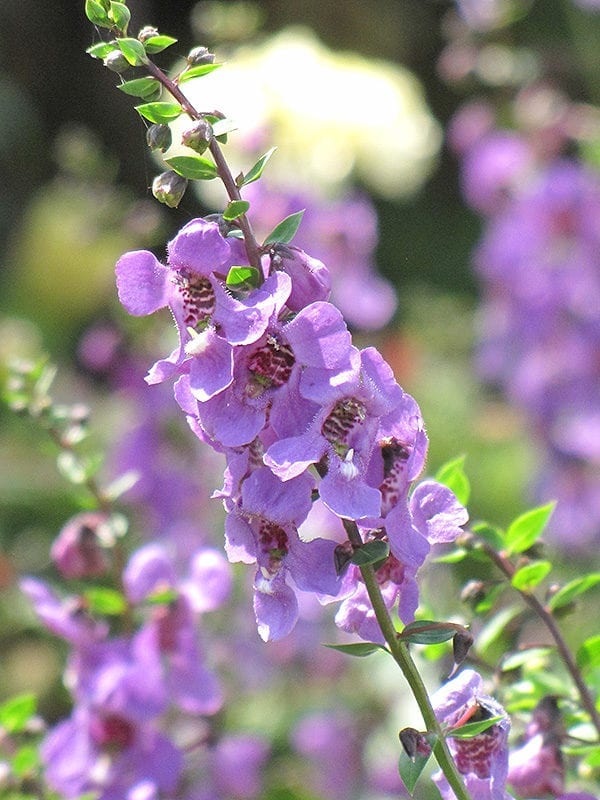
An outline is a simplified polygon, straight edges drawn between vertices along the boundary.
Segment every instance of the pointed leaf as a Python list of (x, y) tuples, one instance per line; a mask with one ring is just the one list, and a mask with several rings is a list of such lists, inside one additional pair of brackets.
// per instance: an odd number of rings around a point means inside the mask
[(139, 114), (151, 122), (157, 124), (167, 124), (181, 115), (182, 109), (178, 103), (164, 102), (158, 101), (139, 105), (135, 107)]
[(166, 35), (156, 35), (145, 40), (143, 44), (146, 53), (150, 54), (154, 54), (162, 51), (173, 44), (177, 42), (177, 39)]
[(600, 572), (591, 573), (575, 579), (569, 582), (553, 595), (548, 604), (551, 611), (555, 611), (560, 608), (572, 602), (575, 598), (600, 584)]
[(534, 588), (548, 575), (552, 568), (552, 564), (548, 561), (536, 561), (531, 563), (527, 564), (516, 571), (512, 578), (511, 583), (513, 587), (521, 591), (528, 592)]
[(504, 548), (504, 534), (501, 529), (490, 525), (485, 522), (478, 522), (471, 526), (471, 531), (479, 537), (480, 537), (497, 550)]
[(470, 482), (464, 470), (465, 456), (463, 455), (443, 465), (437, 472), (435, 477), (438, 482), (443, 484), (449, 488), (455, 495), (460, 503), (466, 507), (470, 496)]
[(455, 635), (460, 626), (450, 623), (446, 623), (428, 620), (419, 620), (406, 625), (400, 634), (400, 638), (411, 643), (422, 644), (435, 644), (447, 641)]
[(158, 80), (149, 76), (125, 82), (117, 86), (119, 90), (129, 95), (144, 98), (155, 93), (161, 86)]
[(133, 66), (140, 66), (144, 64), (148, 61), (144, 46), (139, 40), (132, 38), (127, 37), (116, 40), (119, 48), (129, 63)]
[(113, 21), (115, 27), (120, 31), (122, 35), (126, 35), (127, 28), (130, 21), (131, 15), (130, 11), (124, 3), (114, 1), (110, 3), (110, 8), (108, 14), (109, 18)]
[(238, 186), (245, 186), (259, 179), (263, 172), (266, 164), (277, 148), (273, 147), (269, 151), (259, 158), (257, 162), (253, 166), (245, 175), (242, 174), (241, 179), (238, 183)]
[(107, 587), (90, 587), (83, 593), (91, 613), (112, 616), (119, 616), (127, 609), (127, 601), (121, 592)]
[(119, 49), (117, 44), (112, 42), (100, 42), (93, 45), (86, 49), (86, 52), (91, 56), (102, 60), (112, 52)]
[(86, 0), (85, 5), (85, 14), (92, 24), (102, 27), (110, 27), (111, 24), (107, 12), (102, 3), (97, 0)]
[(600, 666), (600, 634), (592, 636), (585, 640), (577, 652), (576, 657), (577, 666), (582, 670), (589, 670)]
[(11, 733), (18, 733), (24, 729), (29, 719), (35, 714), (37, 706), (37, 699), (35, 695), (31, 693), (26, 693), (11, 698), (0, 705), (0, 727)]
[(234, 220), (246, 213), (250, 206), (249, 201), (239, 200), (237, 201), (231, 201), (225, 209), (223, 213), (223, 219), (230, 221)]
[(380, 540), (373, 540), (356, 549), (350, 561), (358, 566), (365, 566), (369, 564), (374, 564), (388, 557), (389, 553), (389, 546), (387, 542)]
[(556, 503), (552, 502), (543, 506), (537, 507), (526, 512), (513, 521), (506, 532), (505, 541), (505, 546), (509, 555), (523, 552), (531, 547), (542, 534), (555, 507)]
[[(417, 754), (412, 760), (404, 750), (402, 750), (399, 759), (398, 768), (400, 776), (409, 794), (412, 797), (417, 782), (432, 754), (424, 755)], [(433, 750), (437, 741), (437, 737), (433, 734), (426, 733), (425, 737)]]
[(221, 62), (220, 63), (206, 64), (191, 67), (182, 72), (179, 77), (177, 82), (180, 84), (194, 78), (206, 75), (214, 71), (222, 66)]
[(304, 213), (304, 209), (288, 216), (274, 228), (264, 241), (264, 246), (276, 243), (282, 243), (287, 244), (292, 240), (298, 229)]
[(500, 666), (501, 671), (506, 672), (519, 668), (535, 660), (542, 659), (553, 651), (549, 646), (545, 648), (539, 647), (529, 648), (515, 653), (511, 653), (502, 659)]
[(467, 739), (472, 738), (478, 735), (494, 725), (504, 719), (504, 716), (498, 715), (482, 720), (465, 724), (458, 728), (450, 730), (447, 735), (449, 738), (462, 739)]
[(377, 652), (383, 651), (389, 654), (389, 650), (384, 646), (380, 644), (368, 642), (357, 642), (359, 643), (339, 644), (325, 644), (324, 646), (337, 651), (350, 655), (358, 657), (365, 657)]
[(196, 154), (191, 156), (175, 156), (165, 160), (172, 170), (184, 177), (193, 180), (208, 180), (216, 178), (218, 174), (217, 170), (213, 162), (202, 156)]

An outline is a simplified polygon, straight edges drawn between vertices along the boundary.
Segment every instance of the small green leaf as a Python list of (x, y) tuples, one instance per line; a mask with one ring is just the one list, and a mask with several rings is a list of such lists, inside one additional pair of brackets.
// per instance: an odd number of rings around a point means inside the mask
[(111, 23), (109, 19), (108, 14), (102, 3), (97, 0), (86, 0), (85, 7), (85, 13), (90, 22), (101, 27), (110, 27)]
[(258, 288), (261, 276), (259, 272), (255, 267), (245, 266), (235, 266), (230, 269), (226, 279), (226, 285), (233, 289), (246, 288)]
[(437, 472), (435, 477), (438, 482), (443, 484), (449, 488), (455, 495), (460, 503), (465, 506), (468, 504), (470, 493), (470, 482), (464, 470), (465, 456), (463, 455), (452, 460), (443, 465)]
[(212, 64), (205, 64), (191, 67), (181, 73), (177, 81), (180, 84), (194, 78), (203, 76), (212, 72), (221, 67), (222, 63), (214, 63)]
[(531, 547), (542, 534), (555, 507), (556, 503), (552, 502), (543, 506), (537, 507), (526, 512), (513, 521), (506, 532), (505, 539), (505, 546), (509, 555), (523, 552)]
[(458, 626), (449, 623), (445, 623), (429, 620), (419, 620), (406, 625), (400, 634), (400, 638), (411, 643), (422, 644), (435, 644), (447, 641), (452, 638), (457, 632)]
[(176, 590), (168, 588), (154, 593), (146, 597), (146, 602), (151, 605), (166, 605), (175, 601), (179, 596)]
[(365, 657), (377, 652), (383, 651), (389, 653), (386, 647), (380, 644), (368, 642), (357, 642), (359, 643), (341, 644), (325, 644), (324, 646), (352, 656), (361, 657)]
[(548, 604), (551, 611), (555, 611), (560, 608), (570, 603), (577, 597), (600, 584), (600, 571), (582, 576), (571, 581), (564, 586), (553, 595)]
[(35, 772), (40, 767), (40, 761), (38, 747), (32, 744), (28, 744), (19, 748), (11, 760), (12, 767), (14, 772), (19, 778), (23, 778)]
[(22, 731), (31, 717), (35, 714), (37, 706), (37, 699), (35, 695), (31, 693), (26, 693), (14, 697), (6, 701), (0, 705), (0, 726), (10, 733), (18, 733)]
[(103, 587), (90, 587), (84, 593), (90, 612), (93, 613), (111, 616), (118, 616), (124, 613), (127, 607), (127, 602), (122, 593), (114, 589)]
[(177, 39), (166, 35), (156, 35), (146, 39), (143, 46), (148, 54), (154, 54), (162, 51), (177, 42)]
[(577, 652), (576, 657), (577, 666), (582, 670), (589, 670), (600, 666), (600, 634), (592, 636), (585, 640)]
[(282, 243), (287, 244), (292, 240), (300, 225), (304, 213), (304, 209), (288, 216), (274, 228), (264, 241), (264, 246), (276, 243)]
[[(410, 796), (412, 797), (417, 782), (429, 760), (431, 753), (427, 755), (416, 754), (413, 761), (403, 749), (402, 749), (399, 759), (398, 768), (400, 776)], [(426, 733), (425, 736), (432, 750), (437, 742), (437, 737), (433, 734)]]
[(206, 119), (212, 124), (213, 133), (216, 138), (224, 137), (227, 133), (237, 130), (238, 126), (233, 120), (226, 118), (216, 118), (211, 115), (206, 115)]
[(370, 564), (374, 564), (388, 557), (389, 553), (389, 545), (386, 541), (376, 539), (368, 542), (355, 551), (350, 561), (358, 566), (365, 566)]
[(504, 534), (501, 529), (490, 525), (485, 522), (478, 522), (471, 526), (471, 531), (479, 537), (483, 539), (498, 551), (504, 547)]
[(469, 739), (478, 735), (491, 727), (498, 722), (502, 721), (505, 717), (498, 715), (482, 720), (465, 724), (458, 728), (450, 730), (447, 735), (449, 738), (462, 739)]
[(218, 174), (217, 170), (213, 162), (203, 156), (197, 155), (192, 155), (188, 156), (175, 156), (166, 160), (166, 163), (178, 174), (188, 179), (195, 180), (208, 180), (216, 178)]
[(466, 558), (469, 552), (463, 548), (459, 547), (451, 551), (440, 556), (434, 558), (433, 561), (435, 563), (447, 563), (451, 564), (460, 562)]
[(117, 40), (118, 46), (121, 51), (129, 63), (133, 66), (141, 66), (148, 61), (144, 45), (138, 40), (133, 38), (125, 37)]
[(86, 53), (95, 58), (103, 60), (110, 53), (119, 49), (117, 44), (112, 42), (100, 42), (86, 49)]
[(130, 11), (124, 3), (114, 1), (110, 3), (110, 8), (108, 12), (109, 19), (113, 21), (115, 27), (124, 35), (126, 34), (131, 15)]
[(230, 221), (234, 220), (246, 213), (250, 206), (249, 201), (239, 200), (237, 201), (231, 201), (225, 209), (223, 213), (223, 219)]
[(153, 102), (144, 104), (135, 107), (138, 112), (142, 116), (151, 122), (157, 124), (167, 124), (179, 117), (182, 112), (182, 108), (178, 103), (166, 102)]
[(536, 586), (548, 575), (552, 568), (551, 562), (547, 561), (537, 561), (527, 564), (516, 571), (512, 578), (511, 583), (513, 587), (520, 591), (527, 592), (531, 591)]
[(263, 172), (266, 164), (277, 148), (273, 147), (262, 156), (258, 160), (248, 172), (244, 175), (242, 175), (241, 180), (237, 185), (241, 187), (249, 184), (259, 179)]
[(128, 95), (145, 98), (153, 94), (162, 87), (157, 79), (148, 76), (125, 82), (117, 86), (117, 88)]

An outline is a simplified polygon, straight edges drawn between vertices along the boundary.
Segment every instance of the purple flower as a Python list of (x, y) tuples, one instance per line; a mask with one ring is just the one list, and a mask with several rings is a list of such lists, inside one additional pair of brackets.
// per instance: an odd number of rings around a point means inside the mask
[(98, 794), (98, 800), (123, 800), (131, 797), (135, 787), (145, 783), (159, 792), (171, 793), (176, 790), (183, 766), (183, 757), (179, 750), (150, 724), (139, 724), (122, 715), (104, 712), (79, 705), (70, 718), (60, 723), (48, 735), (41, 746), (41, 755), (45, 768), (45, 777), (52, 789), (69, 800), (90, 792)]
[(84, 512), (75, 516), (63, 527), (58, 536), (54, 541), (51, 550), (51, 557), (61, 575), (66, 578), (79, 578), (99, 576), (105, 573), (108, 568), (108, 561), (101, 545), (101, 529), (107, 524), (107, 515), (97, 512)]
[(236, 509), (229, 513), (225, 523), (226, 549), (231, 561), (256, 562), (258, 567), (254, 583), (254, 609), (260, 636), (265, 640), (279, 639), (292, 631), (298, 616), (298, 604), (294, 590), (287, 582), (288, 576), (299, 590), (331, 595), (335, 595), (340, 587), (334, 567), (335, 542), (318, 538), (308, 542), (300, 540), (297, 529), (309, 512), (314, 481), (308, 474), (303, 474), (284, 483), (266, 468), (262, 467), (252, 472), (244, 481), (241, 488), (241, 501)]
[[(432, 704), (437, 718), (449, 731), (448, 743), (459, 772), (464, 776), (466, 788), (476, 800), (507, 800), (508, 796), (505, 787), (508, 770), (508, 736), (511, 722), (501, 705), (495, 700), (484, 693), (482, 677), (472, 670), (462, 670), (458, 675), (443, 686), (432, 697)], [(483, 719), (501, 715), (502, 719), (483, 732), (469, 739), (451, 738), (451, 729), (477, 719)], [(442, 773), (436, 773), (433, 778), (444, 800), (455, 800), (455, 796)]]

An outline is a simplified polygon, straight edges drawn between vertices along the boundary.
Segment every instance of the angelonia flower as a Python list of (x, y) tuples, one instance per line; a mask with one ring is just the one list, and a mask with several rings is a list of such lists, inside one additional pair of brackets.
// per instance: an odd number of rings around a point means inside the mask
[(478, 367), (484, 380), (496, 386), (525, 414), (545, 455), (543, 473), (535, 478), (535, 493), (541, 499), (555, 498), (559, 501), (548, 532), (561, 546), (582, 547), (597, 540), (600, 530), (600, 451), (596, 434), (600, 418), (600, 326), (597, 319), (600, 302), (600, 178), (595, 171), (575, 159), (536, 152), (535, 141), (518, 132), (489, 129), (482, 132), (463, 153), (462, 180), (466, 200), (488, 220), (474, 255), (474, 265), (482, 285), (483, 299), (479, 315)]
[(229, 282), (232, 268), (249, 264), (241, 242), (219, 216), (189, 221), (168, 244), (166, 265), (148, 251), (128, 252), (119, 259), (116, 268), (119, 299), (133, 315), (147, 315), (168, 306), (175, 321), (179, 341), (173, 352), (152, 366), (145, 380), (152, 384), (174, 379), (174, 396), (196, 436), (226, 458), (223, 488), (215, 493), (226, 509), (225, 548), (230, 560), (255, 565), (254, 609), (259, 635), (266, 640), (280, 639), (294, 629), (299, 613), (298, 594), (309, 591), (327, 603), (337, 596), (344, 601), (339, 623), (344, 629), (378, 638), (371, 613), (365, 610), (364, 585), (352, 565), (342, 577), (336, 549), (346, 538), (340, 521), (335, 536), (304, 538), (298, 533), (316, 501), (325, 505), (337, 519), (356, 522), (364, 543), (374, 538), (389, 541), (390, 556), (378, 571), (390, 607), (400, 600), (400, 615), (405, 622), (411, 621), (419, 601), (415, 575), (433, 544), (454, 540), (468, 516), (449, 490), (432, 481), (413, 487), (424, 465), (428, 443), (418, 405), (397, 383), (388, 364), (374, 348), (356, 349), (341, 312), (328, 301), (331, 282), (325, 264), (294, 245), (275, 242), (263, 248), (255, 281), (245, 286)]
[(508, 782), (514, 791), (522, 798), (533, 798), (549, 794), (556, 797), (564, 791), (564, 778), (565, 770), (560, 747), (564, 733), (561, 722), (560, 714), (555, 697), (549, 696), (540, 701), (533, 713), (531, 722), (527, 727), (521, 746), (511, 750), (509, 758)]
[[(436, 717), (448, 731), (448, 744), (458, 769), (464, 779), (465, 785), (471, 796), (480, 800), (511, 800), (505, 788), (508, 771), (508, 740), (510, 721), (501, 705), (493, 698), (485, 694), (482, 677), (472, 669), (465, 669), (435, 692), (431, 698)], [(472, 738), (462, 739), (450, 737), (452, 728), (471, 722), (488, 719), (500, 715), (500, 720)], [(443, 774), (439, 772), (432, 777), (444, 800), (455, 800), (455, 795)]]

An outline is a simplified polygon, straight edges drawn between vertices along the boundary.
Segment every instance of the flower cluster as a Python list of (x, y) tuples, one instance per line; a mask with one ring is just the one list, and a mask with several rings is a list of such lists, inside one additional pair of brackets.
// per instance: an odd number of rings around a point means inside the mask
[(198, 218), (186, 224), (168, 245), (166, 266), (147, 250), (125, 253), (116, 266), (120, 302), (134, 315), (147, 315), (168, 305), (177, 324), (179, 343), (172, 353), (152, 366), (146, 379), (151, 385), (175, 377), (174, 395), (198, 438), (226, 457), (225, 483), (218, 493), (227, 511), (226, 548), (230, 560), (256, 564), (254, 606), (259, 633), (264, 640), (281, 638), (293, 628), (298, 615), (297, 591), (315, 593), (324, 599), (344, 598), (338, 619), (343, 628), (381, 640), (357, 570), (351, 565), (344, 571), (335, 557), (340, 538), (302, 539), (298, 532), (317, 498), (341, 520), (357, 522), (364, 543), (377, 538), (389, 543), (390, 555), (376, 572), (391, 607), (399, 597), (401, 618), (411, 621), (419, 601), (415, 577), (432, 544), (454, 540), (468, 517), (449, 490), (434, 482), (421, 483), (409, 497), (409, 490), (423, 468), (428, 443), (418, 405), (396, 382), (389, 366), (374, 348), (356, 349), (340, 312), (328, 302), (330, 282), (327, 267), (295, 246), (275, 243), (264, 249), (260, 269), (249, 286), (230, 282), (233, 267), (249, 266), (239, 239), (228, 235), (223, 220)]

